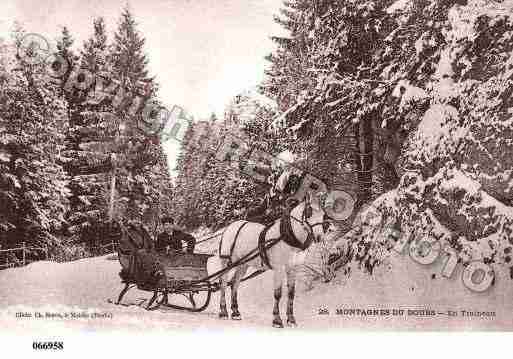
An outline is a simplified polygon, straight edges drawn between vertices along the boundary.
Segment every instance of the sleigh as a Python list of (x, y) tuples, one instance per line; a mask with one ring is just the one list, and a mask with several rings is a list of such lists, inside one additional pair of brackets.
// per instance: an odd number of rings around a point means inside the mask
[[(121, 228), (121, 236), (118, 247), (118, 256), (122, 269), (119, 274), (124, 287), (119, 294), (115, 304), (122, 305), (128, 305), (121, 303), (124, 297), (133, 287), (153, 294), (144, 307), (148, 310), (155, 310), (164, 307), (194, 312), (201, 312), (208, 307), (213, 293), (219, 290), (219, 277), (236, 267), (249, 261), (259, 256), (258, 249), (256, 249), (243, 258), (210, 275), (207, 271), (207, 261), (213, 255), (197, 253), (181, 253), (177, 252), (167, 253), (156, 252), (153, 246), (151, 237), (143, 226), (132, 225)], [(170, 300), (174, 301), (177, 296), (184, 297), (188, 305), (171, 304)], [(262, 273), (264, 271), (255, 271), (241, 280), (241, 282), (248, 280)]]
[[(122, 229), (122, 235), (118, 249), (118, 256), (122, 269), (119, 274), (125, 287), (121, 290), (116, 303), (123, 305), (122, 301), (127, 292), (133, 288), (152, 293), (152, 297), (147, 302), (146, 309), (154, 310), (162, 306), (197, 312), (204, 310), (209, 304), (212, 292), (216, 290), (216, 286), (206, 280), (208, 276), (207, 269), (208, 254), (164, 253), (159, 253), (154, 250), (150, 236), (142, 226), (129, 226)], [(183, 296), (188, 301), (188, 305), (175, 305), (169, 303), (169, 297), (175, 295)], [(197, 304), (198, 294), (202, 297), (201, 303)]]

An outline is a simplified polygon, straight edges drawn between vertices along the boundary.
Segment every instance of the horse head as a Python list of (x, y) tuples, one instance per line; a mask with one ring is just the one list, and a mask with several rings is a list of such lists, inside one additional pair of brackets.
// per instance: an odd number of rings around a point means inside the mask
[(329, 219), (324, 209), (325, 194), (321, 193), (314, 195), (307, 193), (303, 202), (300, 202), (291, 212), (292, 221), (297, 225), (302, 227), (307, 236), (303, 241), (314, 242), (320, 242), (327, 232), (330, 224)]

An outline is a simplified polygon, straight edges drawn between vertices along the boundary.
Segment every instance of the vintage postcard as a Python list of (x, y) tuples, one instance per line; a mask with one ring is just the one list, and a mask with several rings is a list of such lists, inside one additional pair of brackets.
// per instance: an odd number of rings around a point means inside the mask
[[(0, 339), (4, 333), (89, 333), (214, 330), (299, 331), (512, 331), (513, 319), (513, 0), (468, 0), (110, 0), (104, 1), (2, 0), (0, 14)], [(33, 351), (60, 351), (66, 348), (62, 340), (33, 340)]]

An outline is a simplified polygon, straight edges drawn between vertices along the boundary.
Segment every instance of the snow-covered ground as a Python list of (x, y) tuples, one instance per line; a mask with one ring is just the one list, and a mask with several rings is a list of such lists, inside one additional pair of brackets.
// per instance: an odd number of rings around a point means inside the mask
[[(84, 331), (121, 330), (178, 330), (270, 329), (272, 305), (272, 277), (269, 272), (243, 284), (239, 296), (240, 309), (243, 316), (242, 322), (217, 319), (218, 295), (214, 296), (209, 308), (202, 313), (189, 313), (166, 309), (150, 312), (136, 306), (128, 307), (116, 306), (107, 302), (108, 297), (114, 299), (121, 288), (118, 275), (119, 263), (106, 257), (99, 257), (67, 263), (37, 262), (25, 267), (0, 271), (0, 321), (11, 330), (44, 332), (57, 329), (68, 329)], [(314, 289), (307, 292), (299, 291), (296, 296), (295, 313), (301, 329), (329, 329), (346, 330), (365, 329), (378, 330), (397, 329), (451, 330), (458, 329), (513, 329), (513, 291), (510, 279), (506, 278), (506, 273), (497, 272), (495, 285), (486, 293), (474, 293), (464, 287), (461, 280), (461, 269), (456, 271), (451, 279), (441, 278), (439, 266), (423, 266), (400, 254), (393, 254), (388, 265), (379, 267), (372, 277), (354, 269), (348, 278), (340, 272), (334, 282), (325, 284), (318, 283)], [(336, 309), (423, 309), (446, 313), (450, 310), (459, 313), (458, 318), (445, 315), (428, 316), (356, 315), (335, 315)], [(33, 312), (47, 313), (109, 313), (112, 317), (91, 319), (78, 318), (58, 319), (15, 318), (17, 312)], [(495, 312), (495, 317), (461, 318), (461, 310)], [(141, 298), (148, 298), (150, 294), (134, 290), (126, 296), (126, 302), (136, 302)], [(319, 315), (319, 309), (327, 309), (330, 315)], [(286, 299), (282, 299), (283, 318)]]

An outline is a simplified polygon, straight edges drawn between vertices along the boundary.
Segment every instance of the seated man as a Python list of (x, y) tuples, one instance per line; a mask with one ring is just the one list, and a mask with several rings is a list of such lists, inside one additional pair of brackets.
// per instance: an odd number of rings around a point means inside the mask
[(264, 224), (270, 220), (268, 218), (270, 213), (269, 204), (269, 198), (267, 193), (264, 198), (257, 198), (254, 203), (249, 206), (244, 215), (244, 219), (251, 222), (256, 222)]
[(122, 269), (119, 274), (123, 281), (127, 283), (133, 283), (156, 284), (162, 275), (162, 271), (159, 264), (158, 259), (155, 255), (153, 241), (147, 230), (142, 223), (135, 221), (124, 220), (121, 222), (112, 222), (110, 230), (111, 238), (119, 240), (118, 248), (118, 256)]
[(166, 217), (162, 219), (162, 223), (164, 227), (164, 232), (160, 233), (157, 237), (155, 248), (158, 252), (170, 251), (177, 252), (183, 252), (183, 242), (186, 242), (187, 247), (186, 252), (189, 253), (193, 253), (196, 241), (193, 236), (177, 229), (172, 218), (170, 217)]

